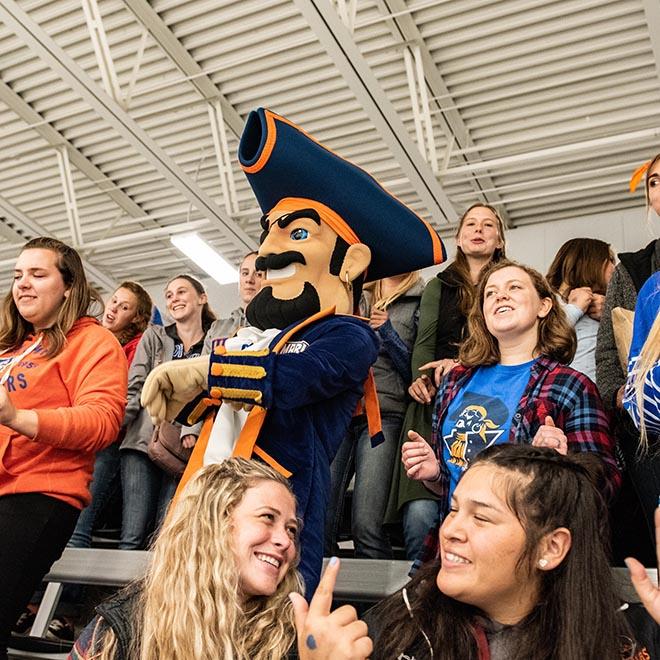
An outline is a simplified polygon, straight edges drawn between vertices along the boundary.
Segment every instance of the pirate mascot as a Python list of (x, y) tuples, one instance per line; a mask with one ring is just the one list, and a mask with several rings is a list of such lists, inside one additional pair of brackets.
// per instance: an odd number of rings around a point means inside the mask
[(232, 455), (260, 459), (290, 478), (304, 524), (301, 535), (301, 569), (309, 595), (316, 588), (322, 564), (324, 517), (329, 498), (329, 467), (367, 388), (366, 406), (373, 443), (380, 439), (377, 403), (371, 386), (370, 369), (378, 354), (378, 338), (365, 321), (351, 315), (356, 308), (363, 282), (416, 270), (443, 261), (445, 254), (441, 240), (430, 226), (380, 186), (370, 175), (328, 150), (289, 121), (263, 108), (250, 113), (239, 146), (239, 161), (264, 213), (257, 269), (267, 272), (261, 289), (245, 310), (250, 327), (240, 329), (234, 337), (215, 342), (210, 356), (166, 363), (154, 370), (143, 388), (142, 401), (156, 421), (177, 418), (189, 425), (207, 416), (181, 484), (203, 465)]

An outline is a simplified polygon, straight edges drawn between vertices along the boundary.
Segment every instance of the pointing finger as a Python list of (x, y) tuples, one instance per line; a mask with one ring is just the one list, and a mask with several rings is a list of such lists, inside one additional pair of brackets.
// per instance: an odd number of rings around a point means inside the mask
[(309, 612), (318, 615), (323, 615), (327, 616), (329, 614), (333, 598), (333, 593), (340, 563), (338, 557), (331, 557), (326, 569), (312, 598), (309, 608)]

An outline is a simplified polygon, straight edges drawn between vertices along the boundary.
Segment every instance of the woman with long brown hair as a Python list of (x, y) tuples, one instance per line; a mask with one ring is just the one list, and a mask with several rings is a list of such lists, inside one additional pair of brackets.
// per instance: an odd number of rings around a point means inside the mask
[(86, 280), (82, 262), (77, 252), (57, 239), (40, 237), (26, 243), (17, 259), (12, 288), (5, 298), (0, 311), (0, 502), (0, 658), (7, 658), (6, 646), (11, 629), (42, 578), (60, 555), (74, 528), (80, 511), (91, 499), (88, 488), (96, 453), (116, 438), (125, 405), (127, 367), (120, 345), (108, 330), (101, 327), (91, 315), (91, 307), (101, 299)]
[(491, 445), (511, 442), (548, 446), (563, 454), (570, 452), (587, 452), (597, 454), (604, 463), (608, 478), (608, 492), (612, 494), (621, 480), (613, 454), (614, 443), (609, 431), (609, 421), (595, 386), (586, 376), (568, 367), (575, 350), (575, 337), (547, 281), (534, 269), (507, 261), (501, 261), (484, 272), (468, 321), (468, 336), (462, 345), (459, 356), (460, 364), (444, 378), (435, 403), (433, 433), (430, 444), (413, 430), (408, 431), (409, 441), (402, 446), (402, 461), (410, 478), (420, 481), (440, 497), (441, 520), (447, 515), (452, 494), (461, 476), (477, 454)]
[[(456, 365), (460, 343), (464, 338), (467, 320), (481, 272), (490, 264), (498, 261), (505, 256), (505, 238), (504, 225), (496, 209), (486, 204), (474, 204), (465, 211), (459, 222), (456, 234), (456, 257), (450, 265), (427, 283), (420, 303), (418, 329), (411, 359), (413, 380), (407, 391), (412, 399), (407, 406), (399, 447), (407, 440), (406, 429), (415, 428), (425, 437), (431, 437), (432, 402), (442, 377)], [(406, 556), (412, 560), (416, 557), (426, 534), (437, 518), (437, 505), (434, 496), (414, 481), (408, 478), (399, 463), (394, 469), (386, 518), (391, 523), (403, 521)]]
[(557, 253), (546, 275), (548, 281), (559, 297), (570, 324), (574, 327), (577, 339), (576, 354), (570, 366), (586, 375), (595, 383), (596, 375), (595, 354), (597, 334), (608, 284), (614, 271), (615, 259), (611, 246), (604, 241), (590, 238), (574, 238), (564, 243)]
[[(150, 320), (153, 304), (150, 296), (139, 283), (131, 281), (123, 281), (106, 302), (101, 322), (103, 326), (112, 332), (122, 346), (129, 368), (140, 339)], [(110, 497), (114, 482), (119, 473), (119, 444), (115, 442), (97, 454), (92, 482), (90, 486), (92, 501), (83, 511), (68, 545), (72, 547), (90, 547), (93, 528), (96, 518)]]
[(203, 469), (187, 484), (167, 518), (153, 547), (153, 556), (147, 576), (97, 608), (99, 614), (82, 633), (71, 654), (72, 660), (155, 660), (172, 659), (203, 660), (210, 658), (265, 660), (279, 660), (286, 656), (295, 639), (292, 605), (287, 595), (302, 592), (302, 584), (297, 569), (299, 524), (296, 517), (296, 502), (287, 480), (264, 463), (237, 458), (231, 458)]
[[(146, 376), (163, 361), (192, 358), (201, 355), (206, 333), (216, 317), (210, 308), (204, 285), (191, 274), (179, 274), (168, 281), (165, 291), (166, 307), (174, 323), (164, 326), (151, 325), (144, 333), (137, 348), (129, 374), (127, 405), (123, 425), (125, 433), (120, 448), (121, 475), (123, 503), (120, 549), (142, 549), (146, 546), (151, 530), (157, 528), (176, 489), (177, 479), (152, 462), (147, 453), (148, 445), (154, 429), (150, 416), (140, 403), (140, 397)], [(192, 447), (195, 437), (182, 430), (182, 445)]]
[[(298, 600), (296, 615), (301, 660), (336, 657), (334, 649), (348, 650), (351, 660), (409, 658), (444, 660), (625, 660), (657, 659), (660, 648), (658, 625), (639, 604), (622, 604), (609, 564), (606, 547), (608, 514), (602, 495), (602, 463), (588, 454), (564, 456), (552, 449), (508, 444), (487, 448), (476, 457), (452, 495), (451, 507), (439, 533), (440, 554), (437, 560), (420, 569), (408, 584), (367, 613), (368, 635), (353, 622), (346, 622), (313, 601), (308, 614)], [(650, 614), (660, 617), (660, 592), (653, 587), (641, 567), (633, 562), (633, 576)], [(315, 650), (311, 651), (305, 640), (313, 639)]]

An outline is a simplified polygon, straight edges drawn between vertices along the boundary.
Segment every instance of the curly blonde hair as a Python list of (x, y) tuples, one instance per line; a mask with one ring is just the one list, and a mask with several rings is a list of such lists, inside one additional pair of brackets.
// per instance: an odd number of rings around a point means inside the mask
[(467, 337), (461, 346), (459, 354), (459, 362), (470, 367), (489, 365), (498, 363), (501, 357), (497, 339), (488, 331), (483, 312), (484, 292), (490, 276), (495, 272), (508, 267), (515, 267), (523, 271), (529, 276), (536, 291), (541, 299), (548, 298), (552, 304), (550, 311), (544, 318), (539, 319), (536, 353), (553, 359), (563, 364), (569, 364), (574, 356), (577, 342), (574, 330), (571, 327), (562, 308), (557, 302), (552, 289), (545, 278), (535, 269), (506, 259), (493, 264), (483, 272), (477, 290), (477, 294), (467, 319)]
[[(293, 561), (273, 596), (253, 596), (243, 603), (239, 589), (239, 576), (232, 544), (233, 513), (248, 489), (263, 481), (274, 481), (283, 485), (293, 495), (287, 480), (269, 467), (259, 462), (238, 458), (231, 458), (203, 469), (191, 480), (170, 512), (154, 545), (151, 568), (142, 585), (134, 618), (136, 625), (130, 656), (140, 660), (205, 660), (216, 657), (231, 660), (278, 660), (285, 656), (295, 640), (293, 609), (288, 597), (289, 592), (302, 592), (302, 582), (296, 567), (297, 561)], [(98, 660), (113, 660), (116, 650), (116, 637), (111, 629), (103, 635)]]

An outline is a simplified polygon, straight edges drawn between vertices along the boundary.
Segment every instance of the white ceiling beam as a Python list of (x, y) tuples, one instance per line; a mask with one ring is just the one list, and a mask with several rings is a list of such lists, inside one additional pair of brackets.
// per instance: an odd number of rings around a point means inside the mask
[[(17, 237), (26, 242), (31, 239), (40, 236), (52, 236), (52, 233), (35, 221), (27, 216), (0, 195), (0, 215), (2, 215), (13, 224)], [(104, 286), (109, 293), (116, 288), (116, 280), (111, 276), (100, 269), (92, 263), (83, 258), (83, 265), (96, 282)], [(6, 268), (15, 262), (15, 258), (0, 263), (0, 269)], [(17, 246), (17, 250), (22, 247), (22, 243)]]
[(181, 223), (164, 227), (144, 230), (127, 234), (118, 235), (104, 238), (93, 241), (88, 241), (85, 245), (85, 249), (96, 250), (103, 248), (129, 246), (143, 243), (147, 239), (162, 237), (169, 237), (172, 235), (180, 233), (187, 233), (209, 228), (209, 221), (205, 219)]
[(658, 28), (660, 25), (660, 2), (657, 0), (642, 0), (642, 3), (647, 21), (649, 36), (655, 61), (656, 74), (660, 79), (660, 34)]
[(244, 127), (244, 121), (235, 109), (221, 93), (217, 87), (177, 38), (149, 3), (144, 0), (124, 0), (124, 4), (130, 9), (137, 19), (149, 32), (152, 38), (184, 74), (190, 78), (190, 82), (206, 100), (216, 100), (222, 105), (222, 112), (225, 122), (235, 135), (240, 138)]
[(328, 0), (293, 0), (301, 12), (362, 106), (416, 192), (438, 226), (456, 221), (456, 212), (429, 165), (420, 155), (406, 128), (335, 10)]
[[(405, 42), (413, 42), (419, 45), (425, 79), (438, 110), (437, 114), (446, 135), (455, 137), (455, 148), (460, 149), (475, 146), (466, 125), (457, 109), (444, 110), (438, 98), (445, 99), (445, 105), (453, 105), (453, 98), (441, 74), (436, 65), (417, 25), (410, 14), (411, 9), (407, 5), (405, 0), (379, 0), (378, 4), (382, 6), (390, 16), (388, 23), (395, 37), (401, 38)], [(506, 210), (501, 204), (501, 199), (498, 193), (492, 191), (497, 188), (490, 177), (486, 174), (482, 174), (474, 180), (477, 186), (476, 194), (481, 195), (484, 201), (494, 205), (499, 204), (500, 214), (507, 229), (511, 226)]]
[(0, 80), (0, 100), (24, 121), (50, 145), (56, 148), (66, 147), (71, 163), (101, 190), (107, 194), (112, 200), (132, 218), (147, 217), (147, 213), (126, 194), (120, 189), (99, 169), (77, 149), (60, 133), (4, 82)]
[(510, 155), (485, 161), (476, 162), (465, 165), (449, 168), (444, 173), (445, 175), (462, 174), (466, 172), (476, 172), (482, 170), (489, 170), (508, 165), (537, 160), (543, 160), (562, 155), (584, 151), (589, 151), (617, 144), (632, 144), (638, 142), (643, 142), (660, 136), (660, 127), (656, 127), (622, 134), (614, 135), (537, 150), (529, 152)]
[(93, 46), (102, 80), (103, 85), (107, 93), (114, 98), (114, 100), (121, 104), (123, 103), (123, 98), (111, 52), (104, 27), (102, 17), (96, 0), (82, 0), (82, 6), (88, 28), (89, 35)]
[(218, 228), (237, 248), (251, 250), (257, 247), (256, 241), (229, 219), (207, 193), (190, 178), (176, 163), (126, 112), (117, 102), (105, 93), (66, 52), (57, 45), (35, 21), (12, 0), (3, 0), (0, 4), (0, 20), (20, 38), (32, 52), (42, 58), (74, 92), (78, 95), (110, 126), (192, 204), (201, 212), (218, 223)]
[(222, 106), (217, 100), (207, 104), (209, 118), (212, 134), (214, 148), (220, 181), (226, 210), (231, 216), (238, 212), (239, 208), (232, 166), (222, 111)]
[(83, 245), (83, 239), (81, 225), (78, 210), (72, 173), (66, 148), (60, 148), (56, 150), (62, 186), (67, 217), (69, 224), (73, 247), (79, 250)]

